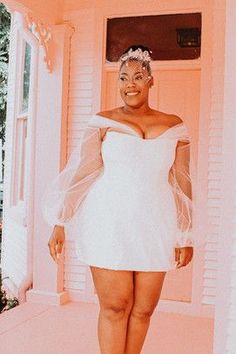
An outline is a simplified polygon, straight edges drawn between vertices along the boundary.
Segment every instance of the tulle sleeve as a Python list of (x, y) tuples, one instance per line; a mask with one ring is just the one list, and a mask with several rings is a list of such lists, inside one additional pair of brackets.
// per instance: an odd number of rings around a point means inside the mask
[(88, 192), (89, 188), (100, 174), (103, 167), (103, 163), (101, 153), (101, 136), (99, 128), (87, 125), (80, 144), (73, 151), (65, 167), (47, 186), (42, 198), (42, 211), (45, 221), (50, 225), (57, 225), (64, 226), (73, 216)]
[(180, 127), (179, 132), (178, 140), (176, 150), (176, 155), (175, 160), (170, 170), (169, 177), (169, 182), (171, 185), (175, 200), (176, 204), (177, 212), (177, 226), (175, 248), (183, 247), (193, 247), (194, 243), (192, 235), (192, 211), (193, 207), (192, 198), (192, 186), (190, 172), (191, 140), (188, 134), (187, 129), (185, 125)]

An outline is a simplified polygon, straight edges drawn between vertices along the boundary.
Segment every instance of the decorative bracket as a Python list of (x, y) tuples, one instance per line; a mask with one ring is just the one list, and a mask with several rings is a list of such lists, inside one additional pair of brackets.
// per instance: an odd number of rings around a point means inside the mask
[(50, 26), (45, 25), (39, 20), (30, 13), (26, 13), (25, 16), (26, 22), (29, 29), (35, 36), (39, 41), (40, 45), (42, 45), (43, 48), (45, 53), (44, 58), (44, 60), (47, 66), (49, 72), (52, 72), (53, 66), (52, 60), (53, 56), (52, 43), (52, 30)]

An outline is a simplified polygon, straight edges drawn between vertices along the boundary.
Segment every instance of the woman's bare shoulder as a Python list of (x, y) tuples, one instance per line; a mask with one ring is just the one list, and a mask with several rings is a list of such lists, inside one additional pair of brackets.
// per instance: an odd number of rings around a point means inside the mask
[[(115, 110), (113, 109), (111, 110), (107, 110), (101, 111), (95, 114), (97, 115), (101, 117), (102, 117), (110, 119), (114, 119), (114, 112)], [(104, 139), (104, 138), (108, 129), (108, 127), (103, 127), (105, 128), (100, 128), (101, 138), (103, 141)]]
[(101, 111), (96, 114), (100, 116), (107, 118), (114, 119), (115, 119), (118, 113), (118, 109), (117, 108), (113, 108), (115, 109)]
[(172, 126), (183, 123), (183, 120), (178, 116), (173, 114), (169, 114), (167, 117), (168, 122), (172, 125), (170, 126)]
[(169, 114), (164, 112), (156, 111), (155, 110), (155, 115), (158, 120), (163, 122), (163, 124), (168, 125), (166, 126), (171, 127), (177, 125), (184, 122), (183, 121), (179, 116), (178, 116), (174, 114)]

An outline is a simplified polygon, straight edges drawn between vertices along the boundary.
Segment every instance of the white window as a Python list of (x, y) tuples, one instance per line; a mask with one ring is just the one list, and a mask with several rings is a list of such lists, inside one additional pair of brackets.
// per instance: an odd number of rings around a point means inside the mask
[(23, 203), (25, 199), (25, 173), (26, 163), (27, 129), (29, 113), (29, 101), (30, 87), (31, 65), (31, 46), (22, 38), (22, 62), (20, 66), (22, 69), (20, 75), (18, 90), (18, 103), (16, 106), (17, 109), (15, 123), (14, 153), (13, 168), (13, 175), (14, 181), (12, 187), (12, 205), (17, 205)]
[(15, 72), (12, 87), (12, 102), (13, 109), (10, 117), (11, 121), (10, 125), (11, 133), (11, 146), (8, 147), (11, 151), (9, 176), (10, 180), (9, 211), (15, 221), (25, 226), (27, 225), (28, 215), (34, 180), (33, 162), (35, 138), (34, 133), (36, 117), (36, 98), (37, 92), (36, 88), (37, 82), (38, 58), (38, 50), (39, 44), (35, 37), (27, 27), (20, 15), (16, 20), (17, 26), (15, 34), (15, 44), (13, 52), (15, 63), (12, 62), (12, 70)]

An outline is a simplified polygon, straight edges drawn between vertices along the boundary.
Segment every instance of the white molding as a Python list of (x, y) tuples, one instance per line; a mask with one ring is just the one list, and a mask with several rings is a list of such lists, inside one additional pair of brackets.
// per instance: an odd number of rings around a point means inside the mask
[(160, 300), (160, 302), (158, 306), (158, 310), (164, 312), (187, 314), (193, 316), (201, 317), (214, 318), (214, 306), (210, 305), (205, 305), (195, 306), (197, 305), (192, 302), (187, 303), (187, 302), (176, 301)]
[(55, 292), (51, 292), (36, 290), (33, 289), (26, 292), (26, 296), (27, 302), (34, 303), (39, 303), (51, 305), (61, 305), (70, 302), (70, 298), (69, 297), (68, 292), (65, 291), (57, 293)]
[(48, 25), (43, 23), (35, 14), (30, 13), (26, 13), (25, 15), (25, 19), (29, 28), (31, 28), (34, 35), (38, 40), (39, 44), (43, 47), (45, 55), (44, 56), (44, 61), (50, 74), (51, 71), (52, 73), (53, 67), (53, 54), (52, 31), (52, 27)]
[[(106, 18), (112, 18), (133, 17), (146, 16), (161, 15), (182, 14), (193, 13), (197, 13), (202, 12), (204, 6), (210, 6), (203, 3), (201, 4), (198, 3), (196, 6), (193, 6), (188, 0), (184, 5), (182, 0), (182, 7), (169, 7), (169, 5), (166, 1), (166, 7), (160, 5), (157, 1), (153, 10), (153, 1), (150, 5), (146, 3), (146, 10), (141, 12), (139, 7), (136, 9), (134, 6), (131, 13), (129, 9), (127, 12), (124, 6), (122, 8), (122, 12), (114, 12), (114, 5), (110, 3), (110, 6), (103, 5), (103, 13)], [(88, 11), (91, 7), (86, 8), (82, 7), (79, 9), (74, 10), (72, 9), (64, 11), (64, 17), (68, 17), (72, 19), (74, 18), (76, 19), (81, 13), (81, 11)], [(96, 6), (93, 1), (93, 9), (98, 10), (100, 5)]]
[[(152, 71), (161, 70), (201, 70), (201, 59), (199, 58), (200, 59), (190, 60), (174, 60), (156, 61), (151, 61)], [(118, 72), (119, 67), (119, 63), (117, 62), (109, 62), (105, 61), (104, 65), (104, 69), (108, 72)]]
[(52, 27), (45, 21), (37, 16), (37, 14), (27, 7), (21, 4), (20, 1), (8, 0), (4, 0), (2, 1), (10, 13), (15, 14), (13, 15), (18, 16), (21, 21), (20, 29), (32, 29), (32, 32), (29, 31), (42, 47), (44, 50), (45, 55), (44, 56), (44, 61), (48, 69), (48, 72), (52, 72), (53, 68), (53, 48), (52, 31)]

